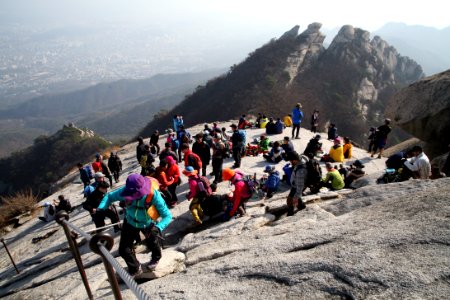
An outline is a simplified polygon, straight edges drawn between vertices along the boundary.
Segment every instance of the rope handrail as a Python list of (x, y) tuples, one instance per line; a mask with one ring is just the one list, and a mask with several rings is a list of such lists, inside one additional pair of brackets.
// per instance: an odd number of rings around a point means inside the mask
[(85, 233), (89, 234), (98, 230), (106, 229), (112, 227), (117, 226), (115, 225), (123, 224), (123, 221), (119, 221), (119, 222), (107, 225), (100, 227), (85, 231)]
[(66, 220), (62, 220), (62, 222), (73, 230), (80, 234), (82, 236), (89, 242), (91, 239), (91, 235), (88, 234), (79, 228), (77, 226)]

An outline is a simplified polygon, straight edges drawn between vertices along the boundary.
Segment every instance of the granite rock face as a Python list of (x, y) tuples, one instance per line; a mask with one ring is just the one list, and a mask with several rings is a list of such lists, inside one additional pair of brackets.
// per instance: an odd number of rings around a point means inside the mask
[(447, 147), (450, 143), (450, 70), (425, 78), (405, 88), (396, 94), (392, 99), (388, 107), (386, 112), (398, 125), (411, 134), (420, 139), (428, 143), (431, 153), (436, 154), (441, 154), (448, 151)]

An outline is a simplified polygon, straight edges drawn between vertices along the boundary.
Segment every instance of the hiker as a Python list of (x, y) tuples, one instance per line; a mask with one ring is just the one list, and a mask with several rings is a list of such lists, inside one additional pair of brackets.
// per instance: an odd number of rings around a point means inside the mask
[(238, 128), (242, 130), (247, 128), (251, 128), (252, 127), (251, 123), (246, 120), (246, 115), (242, 115), (240, 119), (239, 120), (238, 124)]
[(223, 161), (226, 156), (225, 144), (221, 141), (221, 136), (218, 132), (214, 137), (213, 144), (212, 162), (213, 174), (215, 178), (214, 181), (215, 184), (222, 182), (222, 177)]
[(277, 120), (275, 124), (275, 133), (278, 134), (282, 134), (284, 129), (284, 125), (280, 118), (277, 118)]
[(266, 193), (266, 197), (268, 198), (272, 198), (273, 194), (278, 191), (281, 179), (280, 178), (279, 172), (275, 170), (275, 167), (270, 165), (266, 165), (263, 173), (267, 173), (268, 175), (262, 188), (262, 190)]
[(214, 183), (210, 185), (211, 191), (211, 195), (207, 196), (201, 204), (201, 208), (205, 216), (212, 217), (225, 211), (232, 196), (231, 192), (227, 194), (217, 194), (217, 184)]
[(322, 187), (326, 187), (330, 190), (339, 190), (343, 188), (344, 188), (345, 184), (343, 179), (341, 175), (338, 170), (335, 169), (330, 162), (327, 162), (326, 165), (327, 172), (326, 176), (322, 180)]
[(72, 206), (69, 200), (64, 198), (66, 197), (63, 195), (59, 195), (58, 198), (58, 202), (55, 207), (56, 208), (56, 212), (63, 211), (67, 211), (65, 212), (70, 213), (72, 210)]
[(180, 171), (177, 162), (173, 157), (169, 156), (167, 156), (165, 160), (166, 160), (168, 164), (167, 169), (165, 172), (168, 179), (169, 180), (173, 180), (172, 184), (168, 185), (167, 190), (170, 194), (171, 201), (169, 206), (173, 207), (177, 204), (178, 200), (176, 192), (176, 188), (181, 184), (180, 173)]
[(287, 203), (288, 211), (287, 216), (293, 216), (295, 203), (297, 202), (298, 211), (305, 209), (306, 207), (302, 200), (302, 194), (304, 187), (305, 181), (307, 177), (307, 172), (306, 163), (308, 159), (305, 155), (300, 156), (296, 151), (290, 152), (287, 156), (287, 160), (293, 165), (292, 174), (290, 180), (291, 188), (288, 196), (287, 197)]
[(351, 140), (350, 141), (349, 137), (344, 137), (343, 140), (344, 140), (343, 151), (344, 158), (349, 159), (353, 158), (352, 157), (352, 150), (353, 146)]
[(78, 163), (77, 166), (79, 170), (80, 175), (80, 179), (82, 182), (84, 186), (83, 189), (84, 189), (91, 184), (91, 179), (93, 179), (93, 174), (92, 170), (90, 166), (83, 167), (83, 165), (82, 163)]
[(138, 162), (139, 163), (140, 163), (142, 154), (144, 153), (145, 149), (144, 150), (145, 145), (144, 142), (143, 137), (140, 136), (137, 138), (138, 144), (136, 147), (136, 158)]
[(153, 164), (155, 161), (155, 155), (151, 153), (149, 144), (144, 146), (144, 151), (141, 157), (140, 166), (141, 164), (141, 173), (139, 173), (143, 176), (151, 176), (152, 173), (154, 173), (155, 168)]
[(269, 118), (269, 122), (267, 123), (265, 127), (266, 131), (264, 132), (268, 135), (271, 135), (276, 134), (276, 126), (274, 122), (273, 118)]
[(183, 126), (184, 125), (184, 121), (182, 116), (180, 115), (174, 115), (173, 120), (173, 127), (174, 131), (178, 131), (180, 126)]
[(281, 145), (282, 148), (284, 152), (282, 155), (282, 157), (285, 161), (287, 153), (295, 151), (294, 146), (292, 142), (288, 136), (285, 136)]
[(311, 118), (311, 132), (316, 133), (319, 125), (319, 112), (318, 110), (314, 110), (314, 111)]
[(180, 125), (178, 130), (177, 133), (177, 139), (180, 146), (179, 146), (178, 150), (178, 154), (180, 161), (182, 158), (182, 149), (181, 145), (186, 144), (188, 144), (188, 146), (191, 142), (191, 137), (190, 133), (186, 130), (185, 130), (183, 125)]
[(291, 127), (293, 123), (292, 122), (292, 116), (293, 115), (289, 114), (287, 115), (283, 118), (283, 122), (286, 127)]
[(210, 147), (207, 143), (203, 141), (203, 135), (200, 133), (196, 135), (196, 141), (193, 143), (192, 148), (192, 152), (198, 155), (200, 158), (202, 162), (201, 166), (202, 172), (202, 176), (206, 176), (206, 169), (210, 162), (211, 156), (211, 152)]
[(405, 161), (409, 158), (413, 156), (412, 150), (410, 148), (409, 150), (403, 151), (398, 152), (390, 156), (385, 162), (386, 168), (391, 169), (393, 169), (397, 171), (401, 168), (403, 167)]
[(156, 155), (159, 155), (160, 152), (160, 148), (159, 143), (158, 145), (160, 135), (158, 130), (155, 130), (153, 134), (151, 135), (149, 144), (152, 146), (156, 147)]
[[(348, 170), (350, 169), (343, 166), (345, 165), (341, 164), (340, 163), (338, 171), (344, 179), (345, 179), (347, 175), (348, 175), (350, 170)], [(335, 166), (335, 169), (337, 169), (337, 166)]]
[(371, 153), (375, 144), (375, 135), (376, 129), (375, 127), (371, 127), (369, 130), (369, 134), (368, 138), (369, 142), (368, 149), (368, 153)]
[(171, 194), (168, 190), (168, 187), (173, 184), (175, 179), (172, 177), (169, 178), (167, 175), (168, 164), (166, 160), (164, 159), (160, 161), (159, 165), (156, 169), (154, 178), (156, 178), (160, 184), (159, 189), (163, 198), (168, 206), (169, 208), (173, 208), (174, 204), (172, 200)]
[(212, 131), (205, 130), (203, 133), (203, 140), (211, 149), (213, 142), (213, 138), (211, 134)]
[(422, 146), (414, 146), (411, 151), (412, 151), (413, 157), (408, 159), (404, 162), (404, 166), (413, 172), (413, 178), (418, 179), (428, 179), (431, 174), (431, 167), (429, 159), (423, 151)]
[(295, 136), (296, 139), (299, 139), (299, 134), (301, 122), (304, 116), (302, 110), (301, 112), (302, 105), (299, 103), (298, 102), (292, 112), (292, 120), (293, 124), (292, 131), (292, 138), (293, 140)]
[(113, 184), (113, 180), (111, 172), (109, 168), (103, 160), (103, 158), (100, 154), (99, 160), (100, 164), (101, 167), (100, 172), (102, 172), (106, 178), (108, 178), (109, 181), (110, 183), (111, 188)]
[(206, 123), (205, 122), (203, 132), (208, 131), (210, 133), (214, 132), (213, 131), (213, 129), (209, 127), (209, 125), (210, 124)]
[(365, 173), (363, 169), (365, 167), (360, 160), (356, 160), (351, 166), (350, 171), (346, 176), (344, 180), (345, 186), (346, 188), (350, 188), (353, 181), (354, 181), (364, 176), (366, 174)]
[(322, 143), (320, 143), (321, 136), (318, 133), (314, 138), (310, 139), (303, 153), (309, 157), (310, 157), (309, 153), (310, 154), (314, 157), (317, 156), (318, 153), (322, 152)]
[[(148, 270), (154, 270), (162, 256), (160, 240), (162, 232), (172, 220), (172, 216), (159, 191), (153, 187), (150, 178), (137, 174), (130, 174), (127, 179), (125, 186), (106, 194), (97, 209), (97, 212), (107, 209), (113, 202), (119, 201), (126, 207), (124, 220), (119, 245), (119, 254), (125, 261), (127, 265), (129, 274), (134, 277), (139, 276), (143, 272), (141, 264), (137, 259), (133, 247), (133, 243), (139, 236), (140, 231), (144, 234), (147, 247), (152, 252), (150, 262), (143, 267)], [(151, 217), (147, 210), (152, 210), (156, 216)], [(160, 220), (156, 220), (159, 214)]]
[(315, 159), (313, 154), (312, 153), (309, 153), (305, 154), (308, 159), (306, 163), (307, 175), (303, 191), (307, 188), (309, 188), (311, 193), (311, 194), (315, 194), (319, 192), (321, 187), (322, 187), (322, 171), (319, 162)]
[(372, 152), (371, 157), (375, 157), (374, 156), (377, 152), (379, 149), (379, 153), (378, 158), (381, 158), (382, 155), (386, 144), (388, 135), (391, 131), (392, 130), (390, 126), (391, 120), (387, 118), (386, 120), (385, 118), (384, 124), (378, 127), (375, 133), (375, 147)]
[(49, 222), (55, 219), (56, 213), (55, 203), (46, 202), (40, 207), (43, 207), (44, 209), (44, 214), (43, 216), (39, 216), (38, 219), (45, 222)]
[(166, 143), (170, 143), (171, 147), (171, 150), (175, 152), (178, 158), (177, 162), (181, 162), (181, 157), (176, 153), (179, 153), (180, 144), (176, 136), (176, 133), (171, 130), (173, 129), (169, 129), (167, 130), (168, 136), (166, 142)]
[[(103, 198), (107, 192), (109, 187), (110, 187), (108, 183), (103, 181), (98, 184), (93, 192), (88, 196), (86, 201), (82, 203), (82, 207), (89, 212), (96, 227), (97, 228), (105, 226), (105, 219), (106, 217), (111, 220), (111, 224), (118, 223), (120, 221), (118, 216), (116, 212), (110, 207), (108, 207), (102, 210), (97, 210), (97, 208), (100, 204)], [(114, 232), (119, 232), (120, 228), (118, 224), (114, 225)], [(102, 229), (97, 231), (97, 233), (103, 231)]]
[(278, 163), (282, 160), (283, 160), (284, 151), (279, 142), (277, 141), (273, 143), (273, 146), (269, 153), (265, 154), (263, 154), (263, 156), (266, 160), (267, 161), (273, 163)]
[(229, 126), (233, 129), (233, 133), (231, 137), (232, 146), (232, 150), (234, 162), (234, 168), (240, 168), (242, 152), (244, 151), (244, 146), (246, 145), (245, 136), (244, 130), (240, 130), (238, 129), (236, 124), (232, 124)]
[(122, 163), (120, 158), (116, 153), (112, 152), (111, 151), (108, 161), (108, 167), (111, 172), (112, 172), (115, 182), (118, 183), (119, 181), (120, 172), (122, 171)]
[(95, 161), (91, 164), (94, 173), (101, 172), (103, 173), (102, 167), (101, 163), (102, 157), (98, 152), (95, 156)]
[(265, 129), (267, 124), (268, 124), (269, 120), (265, 115), (263, 115), (260, 121), (260, 127), (261, 129)]
[(255, 126), (256, 128), (260, 128), (261, 125), (262, 113), (258, 113), (258, 115), (255, 122)]
[(170, 143), (166, 142), (165, 144), (165, 148), (160, 152), (159, 156), (159, 160), (161, 161), (165, 159), (166, 157), (171, 156), (174, 160), (178, 162), (178, 158), (177, 154), (173, 151)]
[(204, 216), (201, 204), (205, 199), (205, 198), (211, 194), (211, 191), (208, 179), (203, 176), (200, 178), (197, 171), (192, 166), (188, 166), (183, 170), (183, 174), (188, 177), (189, 188), (190, 190), (186, 197), (188, 201), (191, 201), (189, 208), (194, 219), (197, 225), (201, 225), (203, 216)]
[(334, 145), (331, 147), (329, 152), (328, 155), (324, 155), (322, 158), (322, 161), (329, 162), (343, 162), (344, 160), (343, 147), (341, 144), (341, 140), (338, 138), (337, 137), (334, 141)]
[(238, 171), (236, 171), (230, 168), (224, 168), (222, 174), (222, 181), (229, 181), (234, 187), (234, 191), (228, 207), (224, 215), (224, 220), (228, 220), (233, 217), (238, 213), (242, 216), (246, 215), (245, 204), (246, 201), (252, 197), (252, 193), (244, 179), (244, 174)]
[(270, 142), (268, 137), (264, 134), (261, 134), (259, 143), (258, 144), (258, 153), (262, 153), (264, 154), (268, 152), (269, 152), (269, 146)]
[(91, 185), (86, 186), (83, 192), (84, 193), (84, 197), (87, 198), (96, 188), (99, 183), (104, 181), (105, 177), (104, 173), (98, 172), (94, 174), (94, 183), (90, 184)]
[(328, 140), (336, 140), (334, 139), (338, 138), (337, 128), (335, 124), (334, 123), (330, 123), (329, 128), (328, 126), (328, 131), (327, 136), (328, 134)]
[(191, 166), (200, 173), (202, 169), (202, 161), (200, 157), (196, 154), (192, 152), (189, 147), (189, 144), (182, 144), (181, 148), (182, 152), (184, 155), (184, 163), (185, 167), (190, 166)]
[(226, 128), (224, 126), (222, 129), (221, 127), (221, 132), (223, 141), (230, 141), (231, 138), (230, 137), (226, 132)]

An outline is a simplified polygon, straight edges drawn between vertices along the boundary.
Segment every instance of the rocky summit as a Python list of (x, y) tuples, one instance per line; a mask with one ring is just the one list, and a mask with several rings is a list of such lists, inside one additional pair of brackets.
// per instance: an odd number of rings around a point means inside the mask
[[(154, 272), (147, 273), (139, 280), (141, 288), (153, 299), (253, 299), (257, 298), (266, 299), (366, 299), (445, 299), (450, 293), (450, 274), (448, 268), (450, 261), (450, 205), (448, 198), (450, 191), (450, 179), (428, 180), (413, 180), (385, 185), (375, 185), (374, 179), (383, 173), (385, 159), (371, 159), (365, 150), (354, 147), (352, 159), (345, 162), (348, 167), (357, 158), (366, 165), (367, 178), (361, 178), (361, 189), (332, 192), (324, 190), (318, 194), (304, 196), (307, 208), (290, 217), (286, 217), (286, 199), (289, 187), (285, 186), (270, 199), (254, 197), (248, 203), (247, 215), (227, 222), (208, 220), (196, 227), (188, 208), (189, 202), (184, 200), (171, 210), (175, 220), (163, 232), (165, 239), (162, 259)], [(17, 275), (6, 254), (0, 255), (0, 297), (7, 299), (87, 299), (81, 279), (70, 253), (62, 228), (54, 222), (46, 223), (33, 219), (3, 236), (20, 271)], [(95, 299), (114, 299), (100, 257), (90, 251), (85, 239), (78, 236), (77, 241), (92, 291)], [(85, 231), (95, 228), (87, 212), (80, 207), (82, 185), (77, 179), (77, 173), (71, 173), (64, 178), (72, 182), (59, 192), (70, 199), (75, 209), (70, 215), (70, 221)], [(119, 150), (124, 165), (120, 182), (115, 188), (124, 184), (126, 176), (140, 170), (135, 158), (135, 144), (130, 144)], [(261, 156), (243, 158), (241, 170), (245, 173), (261, 176), (265, 165)], [(294, 140), (295, 150), (302, 151), (313, 134), (302, 128), (301, 139)], [(119, 236), (108, 229), (116, 241), (111, 252), (123, 267), (125, 262), (117, 254)], [(124, 299), (135, 299), (134, 295), (125, 285), (120, 284)], [(145, 250), (137, 247), (138, 257), (143, 264), (150, 259)], [(181, 200), (188, 189), (184, 176), (183, 183), (177, 190)], [(259, 137), (263, 129), (247, 130), (248, 139)], [(230, 186), (224, 182), (219, 184), (219, 192), (226, 192)], [(324, 150), (330, 149), (332, 142), (324, 140), (323, 145)], [(201, 125), (188, 130), (194, 134), (202, 129)], [(282, 140), (282, 134), (269, 137), (273, 140)], [(233, 160), (227, 159), (224, 167), (230, 167)], [(275, 168), (280, 171), (283, 165), (279, 163)], [(46, 201), (54, 199), (57, 195), (51, 195)], [(228, 128), (229, 122), (219, 124)]]
[(323, 44), (325, 36), (320, 30), (321, 23), (312, 23), (304, 31), (299, 33), (300, 26), (295, 26), (277, 39), (273, 39), (252, 53), (241, 63), (231, 66), (229, 72), (211, 80), (205, 86), (200, 86), (180, 104), (165, 115), (159, 115), (143, 129), (140, 135), (150, 135), (155, 129), (164, 130), (170, 126), (173, 115), (178, 114), (184, 115), (188, 126), (203, 121), (227, 120), (238, 117), (243, 113), (254, 114), (261, 113), (274, 117), (282, 117), (291, 111), (296, 102), (300, 102), (306, 114), (303, 123), (309, 126), (311, 113), (316, 109), (320, 111), (319, 126), (322, 131), (331, 122), (336, 124), (341, 131), (351, 133), (349, 137), (360, 143), (365, 142), (369, 127), (378, 126), (384, 121), (384, 112), (390, 97), (401, 88), (423, 77), (422, 68), (414, 60), (403, 56), (379, 36), (371, 37), (368, 31), (348, 25), (342, 27), (327, 49)]
[(428, 77), (414, 83), (398, 92), (392, 99), (386, 111), (387, 114), (401, 127), (408, 132), (424, 141), (428, 144), (428, 149), (433, 155), (448, 152), (447, 147), (450, 143), (450, 70)]

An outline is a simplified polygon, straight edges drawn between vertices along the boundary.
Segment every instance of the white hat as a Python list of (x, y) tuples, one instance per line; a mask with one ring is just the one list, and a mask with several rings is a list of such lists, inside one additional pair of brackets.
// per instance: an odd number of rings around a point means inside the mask
[(101, 172), (96, 172), (94, 175), (95, 180), (96, 179), (99, 178), (102, 178), (106, 176)]

